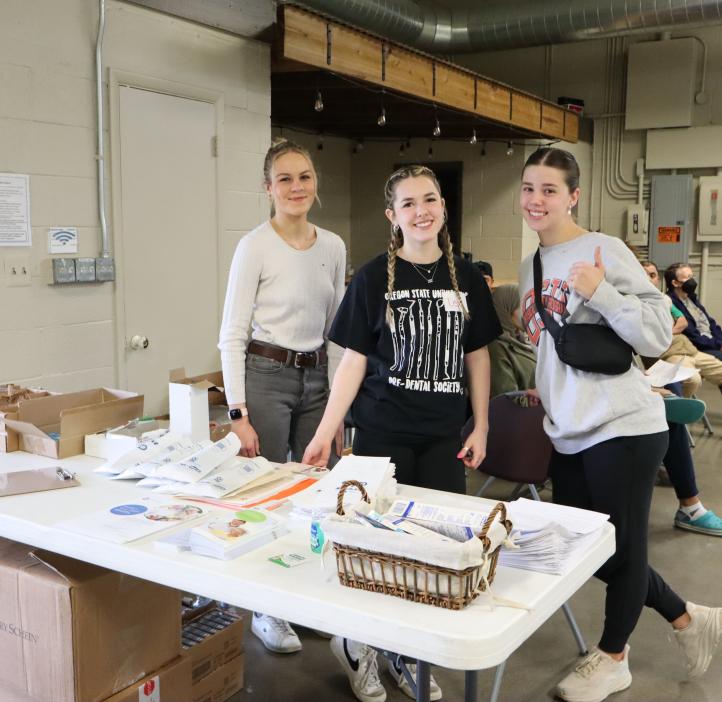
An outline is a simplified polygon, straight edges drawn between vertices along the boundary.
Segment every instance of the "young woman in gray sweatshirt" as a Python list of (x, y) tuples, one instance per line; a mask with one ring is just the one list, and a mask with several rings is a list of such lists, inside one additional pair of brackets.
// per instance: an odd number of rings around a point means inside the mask
[[(554, 445), (550, 468), (555, 502), (607, 513), (616, 530), (616, 552), (595, 574), (607, 584), (604, 629), (598, 647), (558, 684), (557, 695), (568, 702), (598, 702), (632, 684), (628, 663), (628, 640), (645, 605), (653, 608), (670, 622), (687, 664), (690, 678), (705, 673), (722, 633), (722, 608), (709, 608), (683, 601), (647, 562), (647, 529), (654, 478), (667, 448), (668, 436), (663, 402), (634, 366), (617, 376), (580, 371), (562, 362), (535, 306), (533, 255), (522, 262), (520, 273), (521, 310), (525, 328), (537, 354), (536, 388), (546, 412), (545, 428)], [(560, 149), (542, 148), (530, 155), (523, 170), (520, 203), (525, 222), (539, 235), (542, 270), (541, 294), (543, 307), (559, 322), (607, 325), (643, 356), (657, 356), (670, 345), (669, 304), (648, 279), (636, 259), (619, 239), (582, 229), (571, 215), (580, 195), (578, 164), (571, 154)]]

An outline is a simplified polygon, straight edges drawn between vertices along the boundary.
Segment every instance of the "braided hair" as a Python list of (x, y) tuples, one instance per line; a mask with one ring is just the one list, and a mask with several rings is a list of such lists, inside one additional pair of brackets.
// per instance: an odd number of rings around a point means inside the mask
[[(427, 177), (432, 183), (441, 197), (441, 188), (433, 171), (427, 167), (419, 165), (404, 166), (397, 170), (387, 179), (384, 191), (386, 208), (392, 210), (394, 205), (397, 183), (410, 178)], [(387, 250), (387, 294), (386, 321), (389, 326), (393, 326), (393, 311), (390, 304), (395, 282), (395, 268), (398, 251), (403, 245), (404, 241), (402, 231), (398, 225), (392, 225), (390, 239)], [(465, 319), (470, 319), (469, 314), (463, 301), (459, 290), (451, 240), (446, 222), (446, 212), (444, 222), (438, 234), (438, 244), (446, 259), (452, 285)]]

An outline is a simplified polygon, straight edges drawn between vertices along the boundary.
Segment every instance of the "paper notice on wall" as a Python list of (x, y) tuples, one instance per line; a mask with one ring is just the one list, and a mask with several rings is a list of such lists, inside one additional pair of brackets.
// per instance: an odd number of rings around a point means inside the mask
[(0, 173), (0, 246), (31, 246), (32, 242), (31, 235), (29, 194), (29, 176), (20, 174)]

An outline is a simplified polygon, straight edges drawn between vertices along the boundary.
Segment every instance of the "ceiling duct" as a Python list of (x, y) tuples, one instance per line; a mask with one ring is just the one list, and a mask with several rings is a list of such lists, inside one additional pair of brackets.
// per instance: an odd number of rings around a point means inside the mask
[(443, 54), (456, 54), (570, 42), (632, 33), (651, 32), (722, 22), (722, 0), (488, 0), (471, 9), (443, 9), (414, 0), (304, 0), (298, 4), (421, 50)]

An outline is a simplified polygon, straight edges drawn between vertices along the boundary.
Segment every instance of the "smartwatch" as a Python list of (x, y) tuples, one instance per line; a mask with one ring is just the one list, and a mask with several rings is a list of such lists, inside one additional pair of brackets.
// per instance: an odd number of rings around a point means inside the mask
[(244, 417), (247, 417), (249, 413), (248, 412), (247, 408), (236, 408), (228, 410), (228, 416), (231, 421), (236, 421), (240, 420)]

